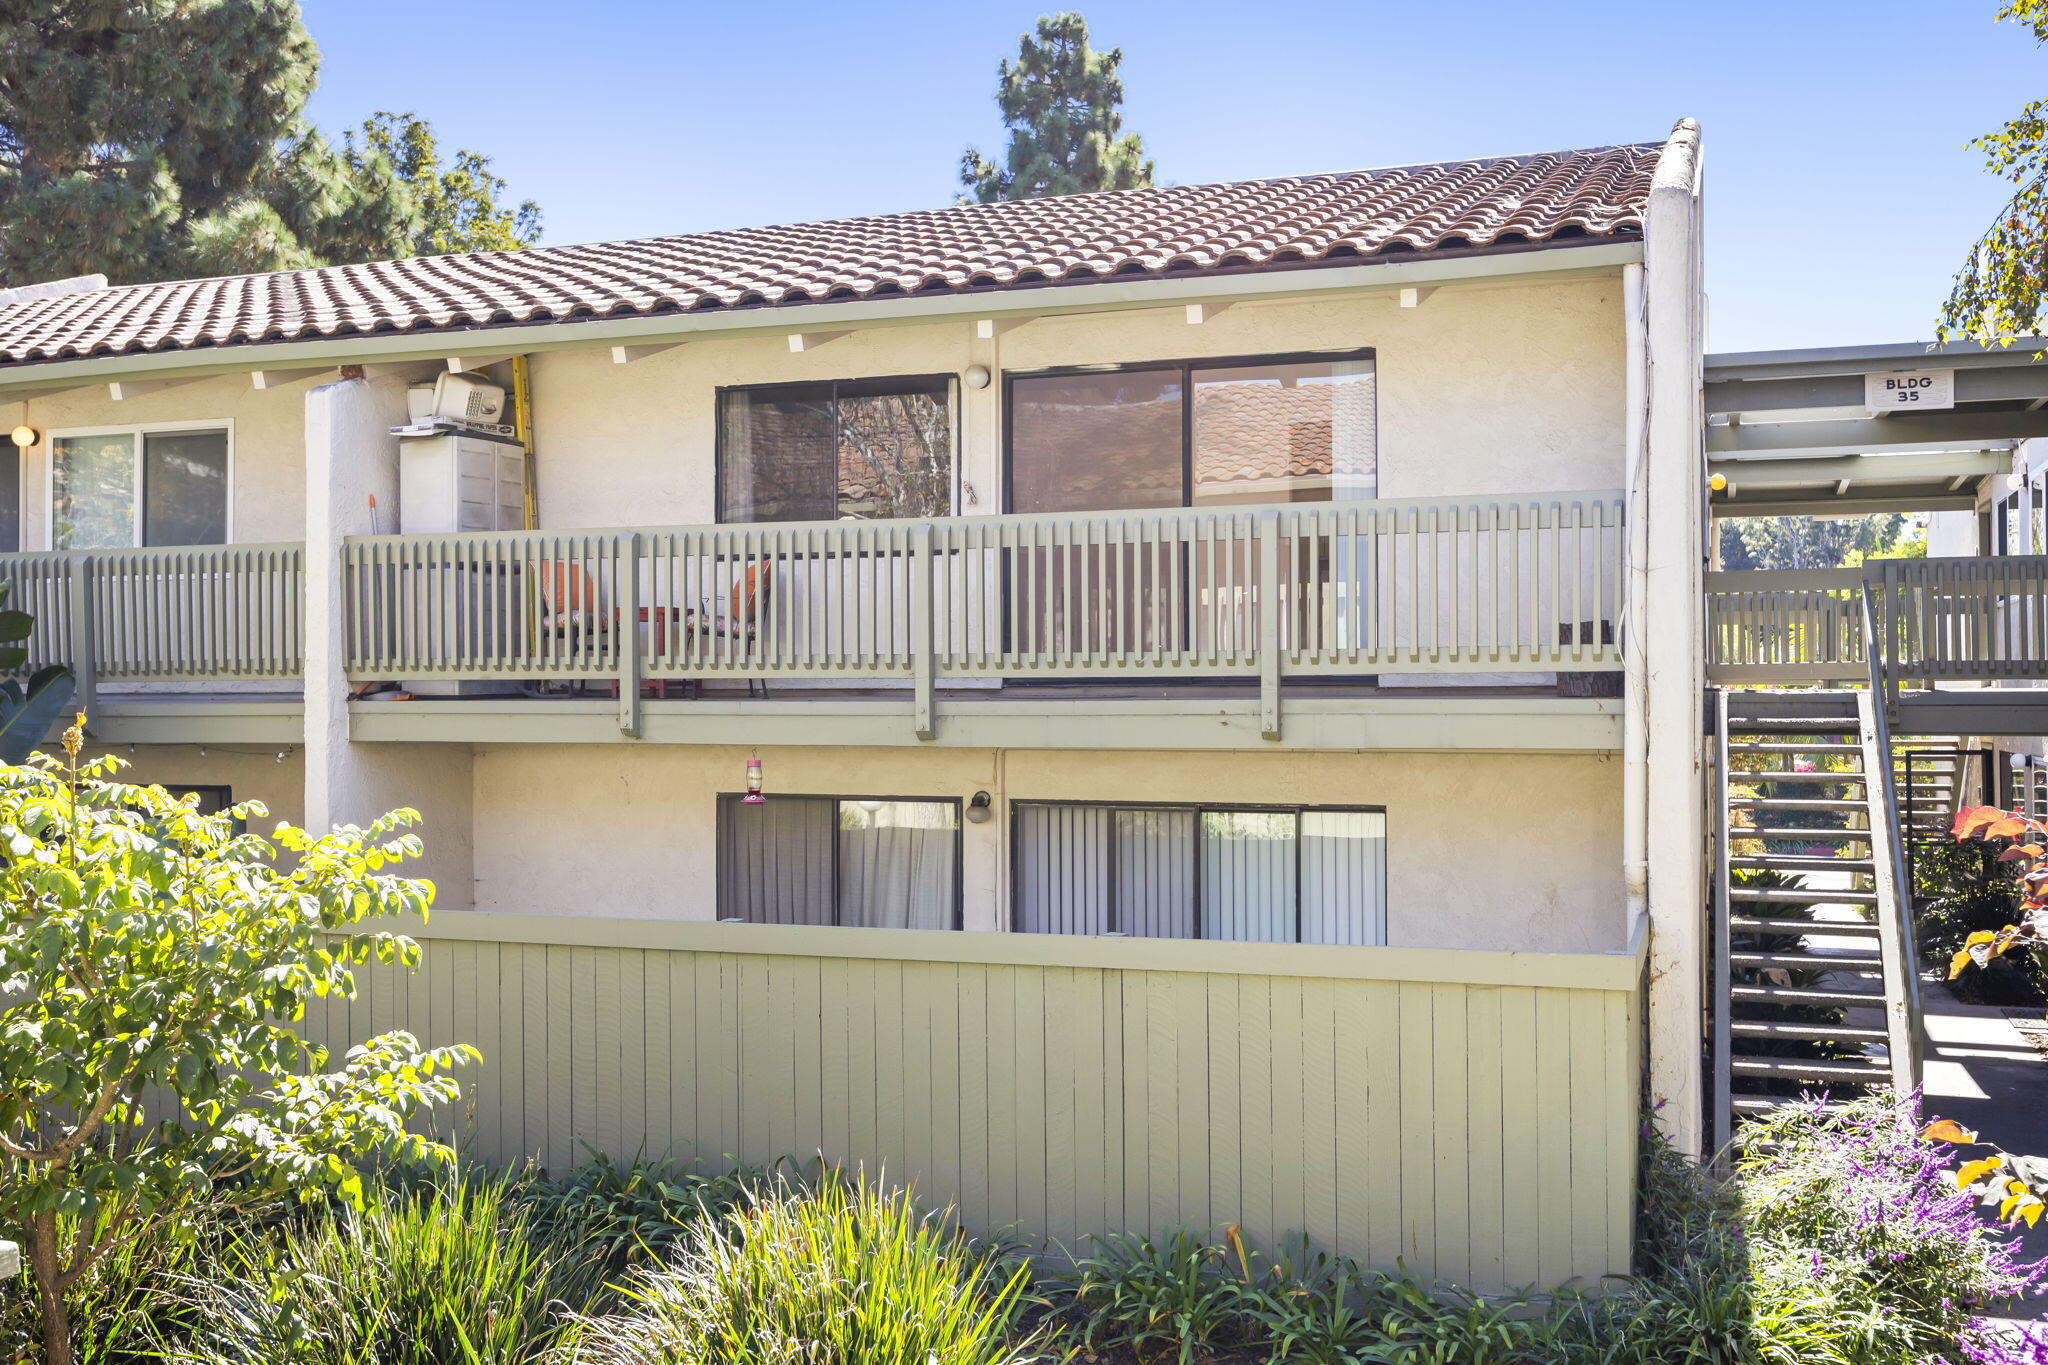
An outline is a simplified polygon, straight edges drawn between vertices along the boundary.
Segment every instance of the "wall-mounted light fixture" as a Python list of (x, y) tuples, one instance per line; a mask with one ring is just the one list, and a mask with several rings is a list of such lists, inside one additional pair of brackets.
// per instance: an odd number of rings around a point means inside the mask
[(968, 367), (961, 373), (962, 380), (968, 388), (978, 390), (988, 387), (992, 377), (989, 368), (983, 365), (975, 364)]
[(882, 800), (869, 798), (870, 799), (860, 799), (856, 803), (861, 809), (869, 813), (879, 812), (885, 804)]
[(989, 791), (984, 790), (973, 793), (965, 812), (966, 818), (970, 823), (981, 824), (989, 820), (992, 810), (992, 799)]
[(37, 445), (41, 439), (41, 433), (31, 426), (21, 425), (13, 429), (10, 434), (10, 438), (16, 447), (24, 449)]

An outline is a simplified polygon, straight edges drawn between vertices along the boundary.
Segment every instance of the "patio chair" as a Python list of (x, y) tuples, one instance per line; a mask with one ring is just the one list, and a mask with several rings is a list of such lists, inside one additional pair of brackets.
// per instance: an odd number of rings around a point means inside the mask
[[(584, 564), (564, 561), (540, 561), (537, 565), (542, 610), (538, 628), (540, 633), (565, 639), (572, 649), (586, 647), (602, 652), (618, 628), (618, 609), (604, 606), (596, 580)], [(652, 627), (655, 653), (663, 651), (666, 624), (677, 616), (673, 608), (663, 606), (640, 607), (637, 620)], [(666, 698), (670, 682), (659, 679), (642, 682), (642, 694)], [(615, 679), (608, 684), (611, 695), (617, 697), (618, 685)], [(575, 678), (571, 683), (579, 693), (585, 682)]]
[[(696, 639), (733, 641), (735, 649), (750, 649), (758, 637), (758, 628), (767, 606), (773, 578), (773, 563), (766, 559), (750, 564), (743, 578), (736, 579), (728, 595), (729, 612), (713, 613), (708, 596), (698, 608), (685, 608), (680, 614), (680, 625), (685, 642)], [(767, 680), (749, 677), (748, 682), (749, 695), (753, 694), (757, 681), (763, 696), (767, 695)]]

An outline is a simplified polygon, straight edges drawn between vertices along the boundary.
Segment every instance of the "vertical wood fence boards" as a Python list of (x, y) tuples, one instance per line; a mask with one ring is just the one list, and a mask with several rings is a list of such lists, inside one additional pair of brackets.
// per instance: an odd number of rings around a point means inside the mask
[(1391, 501), (1038, 516), (352, 538), (344, 550), (347, 669), (352, 680), (570, 678), (626, 673), (645, 678), (893, 678), (1255, 675), (1270, 668), (1300, 675), (1446, 670), (1536, 671), (1619, 669), (1623, 500), (1619, 492), (1589, 492), (1494, 500)]
[(35, 617), (27, 669), (58, 663), (101, 681), (298, 679), (303, 675), (304, 549), (297, 543), (1, 554), (0, 579), (14, 584), (7, 603)]
[(1302, 953), (1293, 946), (606, 920), (445, 912), (423, 930), (424, 966), (359, 970), (357, 999), (323, 1005), (312, 1031), (337, 1047), (400, 1026), (434, 1043), (474, 1042), (485, 1059), (465, 1072), (466, 1108), (449, 1122), (477, 1158), (504, 1164), (532, 1155), (561, 1170), (597, 1150), (766, 1163), (788, 1155), (879, 1167), (986, 1231), (1013, 1226), (1073, 1249), (1085, 1233), (1238, 1225), (1264, 1244), (1301, 1231), (1322, 1247), (1488, 1290), (1626, 1271), (1630, 1251), (1640, 1022), (1640, 954), (1546, 955), (1355, 948)]
[(2048, 678), (2048, 555), (1876, 561), (1866, 567), (1878, 629), (1882, 675), (1893, 689), (1902, 681), (1998, 681)]
[(1864, 680), (1868, 674), (1862, 623), (1863, 571), (1852, 569), (1712, 572), (1705, 575), (1707, 648), (1707, 677), (1710, 682), (1796, 683)]

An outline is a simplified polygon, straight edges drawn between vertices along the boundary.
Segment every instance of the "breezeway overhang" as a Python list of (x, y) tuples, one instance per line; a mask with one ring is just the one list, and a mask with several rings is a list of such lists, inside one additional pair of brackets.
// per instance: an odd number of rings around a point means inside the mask
[[(1710, 473), (1724, 484), (1710, 496), (1716, 516), (1832, 515), (1972, 509), (1983, 481), (2010, 472), (2020, 441), (2048, 437), (2048, 363), (2034, 359), (2046, 343), (2022, 338), (2007, 348), (1919, 343), (1712, 355), (1705, 359), (1705, 449)], [(1864, 406), (1866, 377), (1929, 370), (1953, 371), (1953, 406), (1925, 412), (1871, 411)]]

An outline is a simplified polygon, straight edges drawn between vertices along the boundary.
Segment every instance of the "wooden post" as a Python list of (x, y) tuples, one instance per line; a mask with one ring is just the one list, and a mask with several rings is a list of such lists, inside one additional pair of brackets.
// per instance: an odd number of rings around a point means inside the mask
[(910, 627), (914, 690), (914, 731), (919, 740), (929, 740), (935, 738), (934, 699), (935, 643), (933, 637), (933, 526), (922, 522), (912, 530), (911, 590), (912, 594)]
[(641, 604), (638, 577), (639, 555), (639, 535), (626, 534), (616, 542), (616, 637), (618, 690), (618, 722), (621, 732), (629, 738), (639, 738), (641, 725), (640, 706), (641, 660), (639, 626)]
[(71, 669), (75, 684), (77, 709), (85, 714), (88, 726), (96, 719), (96, 680), (92, 583), (92, 561), (89, 555), (76, 554), (69, 557), (66, 584), (70, 621), (69, 648)]
[(1269, 741), (1281, 738), (1280, 698), (1281, 660), (1281, 618), (1280, 523), (1278, 510), (1268, 509), (1260, 513), (1258, 525), (1258, 571), (1255, 579), (1259, 630), (1260, 699), (1261, 735)]

